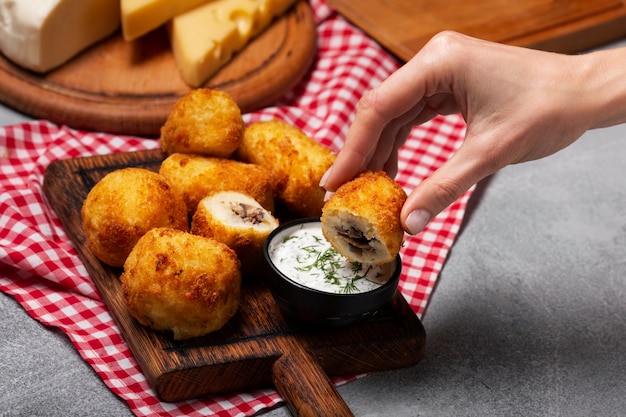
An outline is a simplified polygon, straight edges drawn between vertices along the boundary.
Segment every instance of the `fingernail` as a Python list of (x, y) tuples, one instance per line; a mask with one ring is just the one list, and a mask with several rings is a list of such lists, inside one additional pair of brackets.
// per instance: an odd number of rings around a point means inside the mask
[(406, 221), (406, 225), (410, 234), (414, 235), (422, 231), (427, 224), (430, 220), (431, 216), (427, 211), (419, 209), (412, 212), (408, 215)]
[(324, 196), (324, 202), (328, 201), (334, 194), (334, 192), (327, 191)]
[(332, 167), (330, 167), (323, 175), (320, 181), (319, 186), (323, 188), (324, 188), (332, 170)]

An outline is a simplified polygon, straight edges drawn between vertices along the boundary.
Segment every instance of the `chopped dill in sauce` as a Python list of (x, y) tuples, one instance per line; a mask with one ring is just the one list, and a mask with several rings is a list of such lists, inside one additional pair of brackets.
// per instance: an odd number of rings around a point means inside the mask
[(280, 271), (294, 281), (311, 288), (332, 293), (349, 294), (370, 291), (382, 285), (375, 281), (384, 282), (389, 274), (388, 267), (377, 265), (364, 264), (348, 260), (337, 252), (323, 236), (319, 223), (307, 223), (296, 227), (288, 229), (282, 236), (278, 236), (270, 247), (270, 256), (273, 262)]

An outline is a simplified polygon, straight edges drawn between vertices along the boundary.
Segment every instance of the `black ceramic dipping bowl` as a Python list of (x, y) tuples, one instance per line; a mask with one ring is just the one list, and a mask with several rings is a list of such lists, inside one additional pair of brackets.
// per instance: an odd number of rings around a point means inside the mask
[(269, 280), (270, 288), (279, 307), (284, 315), (302, 324), (314, 327), (332, 327), (343, 326), (355, 323), (374, 314), (377, 310), (389, 303), (396, 292), (401, 273), (402, 265), (400, 255), (395, 259), (395, 267), (388, 281), (379, 287), (370, 291), (357, 293), (333, 293), (315, 289), (296, 282), (283, 274), (273, 262), (270, 255), (270, 250), (274, 245), (279, 244), (295, 229), (299, 228), (306, 223), (317, 223), (321, 226), (320, 219), (315, 217), (295, 220), (284, 223), (273, 231), (266, 240), (263, 248), (264, 258), (270, 267)]

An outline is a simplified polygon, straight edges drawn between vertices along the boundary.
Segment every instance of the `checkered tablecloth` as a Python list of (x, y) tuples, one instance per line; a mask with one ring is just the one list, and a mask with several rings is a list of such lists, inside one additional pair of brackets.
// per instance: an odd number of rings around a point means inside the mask
[[(281, 397), (271, 389), (176, 403), (163, 403), (159, 401), (145, 379), (55, 214), (47, 203), (42, 188), (45, 169), (54, 160), (83, 156), (157, 148), (159, 143), (154, 140), (80, 131), (42, 121), (0, 127), (0, 289), (15, 298), (33, 318), (46, 325), (57, 327), (68, 335), (78, 352), (93, 368), (111, 390), (126, 401), (137, 416), (170, 415), (199, 416), (203, 415), (246, 416), (281, 402)], [(298, 126), (315, 139), (335, 150), (340, 149), (359, 98), (367, 90), (379, 83), (398, 67), (399, 63), (368, 37), (340, 17), (321, 0), (313, 0), (311, 4), (316, 19), (318, 36), (318, 55), (307, 77), (275, 106), (245, 115), (246, 122), (276, 117)], [(418, 316), (422, 315), (441, 269), (458, 232), (471, 191), (467, 191), (459, 200), (431, 222), (424, 232), (408, 241), (402, 251), (404, 265), (400, 289)], [(465, 132), (465, 124), (460, 116), (439, 117), (415, 129), (400, 154), (398, 182), (409, 191), (431, 173), (459, 147)], [(349, 382), (357, 376), (333, 379), (338, 384)]]

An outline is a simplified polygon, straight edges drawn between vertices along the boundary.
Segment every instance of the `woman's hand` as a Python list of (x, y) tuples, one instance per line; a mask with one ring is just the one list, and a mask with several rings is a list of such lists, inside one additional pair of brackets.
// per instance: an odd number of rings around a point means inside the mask
[[(507, 165), (542, 158), (565, 148), (589, 129), (623, 121), (626, 110), (626, 101), (622, 100), (621, 112), (614, 116), (607, 114), (605, 98), (594, 95), (619, 86), (626, 92), (624, 83), (602, 71), (608, 61), (602, 53), (572, 56), (545, 52), (482, 41), (452, 32), (443, 32), (432, 39), (418, 54), (381, 84), (364, 95), (359, 104), (355, 119), (348, 132), (344, 146), (337, 156), (336, 162), (322, 180), (321, 185), (331, 192), (363, 170), (385, 170), (392, 177), (397, 174), (398, 149), (403, 145), (412, 128), (438, 115), (461, 113), (467, 124), (466, 138), (460, 149), (430, 177), (424, 180), (409, 196), (400, 215), (406, 232), (416, 234), (436, 215), (457, 199), (474, 184)], [(626, 53), (621, 51), (622, 62)]]

